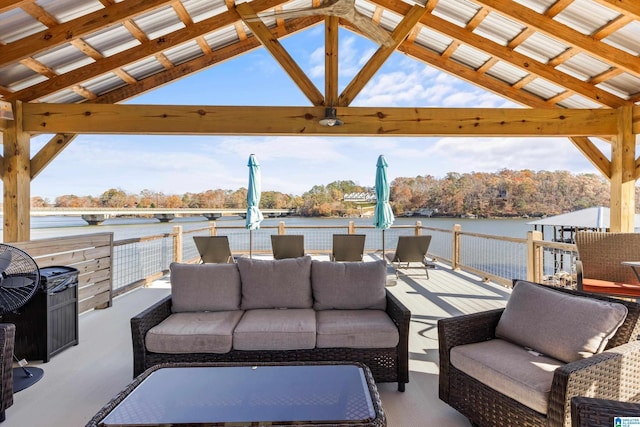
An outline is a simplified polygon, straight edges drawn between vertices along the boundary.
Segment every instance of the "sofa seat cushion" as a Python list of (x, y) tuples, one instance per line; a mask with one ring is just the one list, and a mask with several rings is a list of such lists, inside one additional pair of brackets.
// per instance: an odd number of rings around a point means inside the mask
[(145, 338), (146, 347), (148, 351), (156, 353), (169, 353), (173, 354), (192, 353), (228, 353), (232, 348), (233, 331), (243, 315), (243, 311), (238, 310), (234, 311), (196, 312), (174, 313), (148, 331)]
[(235, 329), (233, 336), (233, 349), (238, 350), (282, 350), (313, 349), (316, 344), (316, 317), (313, 309), (256, 309), (247, 311)]
[(628, 310), (623, 304), (568, 294), (556, 291), (551, 288), (525, 281), (517, 281), (496, 328), (496, 336), (522, 346), (531, 348), (544, 354), (567, 363), (589, 357), (604, 350), (609, 340), (615, 333), (626, 318)]
[(316, 313), (317, 327), (317, 340), (316, 347), (321, 348), (391, 348), (396, 347), (399, 341), (398, 329), (386, 312), (381, 310), (324, 310)]
[(625, 296), (636, 298), (640, 297), (640, 286), (632, 284), (587, 278), (583, 278), (583, 291), (588, 292), (610, 295)]
[(343, 309), (347, 310), (368, 309), (375, 309), (386, 310), (386, 261), (364, 262), (332, 262), (313, 260), (311, 268), (311, 282), (313, 290), (314, 304), (314, 309), (321, 310)]
[(241, 306), (242, 310), (279, 308), (302, 309), (312, 307), (313, 301), (311, 285), (311, 256), (277, 260), (269, 260), (251, 259), (242, 257), (237, 260), (238, 267), (242, 283), (242, 295)]
[(240, 310), (241, 288), (240, 275), (236, 264), (193, 264), (174, 263), (170, 264), (170, 273), (173, 312), (224, 311)]
[(559, 367), (564, 365), (564, 362), (545, 356), (536, 355), (522, 347), (500, 339), (495, 339), (478, 343), (458, 346), (451, 349), (450, 357), (451, 363), (454, 367), (493, 389), (542, 414), (547, 414), (549, 395), (555, 370)]

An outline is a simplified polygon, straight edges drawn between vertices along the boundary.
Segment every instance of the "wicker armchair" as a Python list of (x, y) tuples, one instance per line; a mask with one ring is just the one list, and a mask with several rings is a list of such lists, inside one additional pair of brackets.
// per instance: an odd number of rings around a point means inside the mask
[(0, 422), (5, 421), (5, 410), (13, 404), (13, 357), (15, 337), (15, 325), (8, 323), (0, 323), (0, 382)]
[(493, 389), (456, 368), (451, 362), (450, 353), (452, 348), (460, 345), (484, 342), (496, 338), (495, 331), (504, 309), (500, 309), (443, 319), (438, 322), (440, 369), (439, 382), (439, 398), (466, 416), (474, 426), (514, 426), (525, 427), (532, 426), (571, 427), (571, 397), (584, 396), (625, 401), (637, 399), (640, 388), (640, 343), (637, 339), (640, 332), (640, 305), (634, 302), (617, 300), (602, 296), (561, 288), (552, 288), (556, 291), (624, 304), (628, 310), (627, 317), (607, 345), (605, 351), (584, 359), (562, 365), (554, 371), (546, 414), (540, 413)]
[(580, 397), (576, 397), (571, 400), (572, 427), (610, 427), (615, 426), (614, 422), (614, 418), (621, 417), (640, 417), (640, 403), (624, 402), (609, 400)]
[(640, 284), (631, 267), (621, 264), (626, 261), (640, 261), (640, 233), (621, 233), (589, 232), (581, 231), (576, 234), (576, 245), (578, 250), (579, 258), (576, 262), (577, 282), (578, 290), (609, 295), (636, 298), (640, 297)]

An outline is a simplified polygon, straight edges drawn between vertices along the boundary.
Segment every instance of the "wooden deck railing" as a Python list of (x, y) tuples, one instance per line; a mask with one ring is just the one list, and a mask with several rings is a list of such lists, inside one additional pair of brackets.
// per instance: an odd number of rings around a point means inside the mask
[(171, 233), (114, 241), (112, 233), (103, 233), (37, 240), (12, 244), (23, 249), (33, 257), (40, 267), (59, 265), (71, 266), (80, 269), (79, 281), (80, 313), (95, 308), (105, 308), (111, 305), (112, 298), (135, 288), (146, 286), (167, 273), (171, 262), (197, 262), (199, 257), (192, 239), (193, 235), (228, 235), (233, 254), (248, 255), (250, 240), (252, 244), (251, 253), (260, 256), (271, 254), (270, 234), (305, 234), (305, 252), (313, 255), (330, 253), (333, 233), (362, 233), (367, 236), (365, 250), (370, 256), (382, 258), (384, 252), (394, 251), (399, 235), (432, 234), (428, 256), (451, 266), (477, 275), (483, 279), (510, 286), (513, 279), (524, 279), (561, 285), (569, 285), (575, 281), (575, 259), (577, 254), (575, 245), (544, 241), (540, 232), (530, 231), (525, 238), (503, 237), (463, 231), (458, 224), (449, 230), (423, 226), (419, 220), (415, 225), (394, 226), (383, 232), (371, 226), (357, 226), (351, 221), (343, 226), (288, 226), (284, 221), (276, 226), (268, 226), (253, 231), (250, 239), (249, 231), (242, 227), (219, 226), (211, 221), (207, 227), (186, 231), (176, 225)]

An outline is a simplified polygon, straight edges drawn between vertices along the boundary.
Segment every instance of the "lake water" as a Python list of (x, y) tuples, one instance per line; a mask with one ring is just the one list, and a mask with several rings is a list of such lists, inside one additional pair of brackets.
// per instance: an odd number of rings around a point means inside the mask
[[(178, 218), (169, 223), (161, 223), (156, 219), (133, 218), (116, 218), (107, 220), (103, 224), (91, 226), (79, 217), (57, 216), (31, 218), (31, 239), (37, 239), (104, 232), (114, 232), (114, 240), (118, 240), (167, 233), (171, 232), (175, 225), (181, 225), (185, 231), (206, 227), (209, 222), (203, 217), (192, 217)], [(473, 219), (451, 218), (396, 218), (394, 225), (415, 225), (416, 221), (421, 221), (423, 226), (451, 230), (455, 224), (460, 224), (463, 231), (468, 231), (486, 234), (522, 238), (526, 238), (527, 231), (533, 230), (533, 226), (526, 224), (532, 219)], [(327, 226), (346, 226), (351, 220), (357, 225), (372, 226), (372, 218), (320, 218), (286, 217), (284, 218), (266, 218), (262, 223), (262, 227), (278, 225), (280, 221), (284, 221), (286, 225)], [(244, 227), (245, 221), (238, 217), (224, 217), (216, 221), (217, 226), (229, 226)]]

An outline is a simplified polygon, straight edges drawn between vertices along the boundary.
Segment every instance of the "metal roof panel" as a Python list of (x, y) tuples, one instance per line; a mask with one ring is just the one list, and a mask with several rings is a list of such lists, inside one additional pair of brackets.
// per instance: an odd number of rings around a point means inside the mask
[(169, 6), (166, 6), (140, 16), (133, 19), (136, 25), (146, 34), (148, 38), (152, 40), (178, 30), (186, 27), (180, 19), (173, 8)]
[(92, 34), (84, 39), (87, 43), (100, 52), (105, 56), (111, 56), (123, 51), (134, 47), (140, 45), (140, 43), (123, 25), (115, 25)]
[(47, 27), (42, 24), (33, 17), (25, 12), (21, 9), (17, 8), (8, 11), (4, 13), (0, 14), (0, 42), (7, 44), (41, 31), (45, 30)]
[(499, 61), (490, 68), (486, 73), (488, 75), (498, 80), (506, 82), (511, 85), (516, 83), (529, 74), (523, 70), (508, 63), (503, 61)]
[(557, 66), (556, 68), (581, 80), (586, 81), (610, 69), (610, 65), (584, 53), (578, 53), (572, 57)]
[(602, 40), (602, 41), (627, 52), (633, 55), (640, 56), (640, 22), (636, 21), (632, 21), (632, 22), (612, 34), (608, 37)]
[(158, 73), (166, 69), (159, 63), (155, 57), (148, 57), (123, 68), (123, 70), (133, 77), (139, 81), (154, 74)]
[(526, 27), (521, 24), (496, 13), (491, 12), (487, 16), (473, 32), (494, 41), (504, 46), (512, 39), (520, 33)]
[(523, 54), (543, 63), (547, 63), (551, 59), (564, 52), (564, 51), (570, 47), (543, 34), (538, 32), (536, 32), (529, 37), (514, 49), (517, 52)]
[(590, 0), (575, 0), (554, 18), (554, 19), (586, 35), (590, 35), (609, 22), (616, 18), (619, 14), (612, 10), (596, 3)]
[(81, 1), (73, 0), (38, 0), (37, 4), (43, 8), (48, 13), (54, 17), (59, 23), (63, 23), (75, 19), (104, 8), (104, 5), (97, 0), (85, 0)]
[(41, 54), (33, 56), (35, 59), (50, 68), (54, 70), (59, 74), (63, 74), (70, 71), (95, 62), (94, 60), (86, 55), (75, 47), (69, 44), (64, 44), (54, 49), (48, 50)]
[(224, 1), (222, 0), (183, 0), (182, 2), (184, 7), (187, 11), (195, 23), (205, 20), (228, 10)]
[(464, 27), (475, 14), (480, 10), (480, 6), (466, 0), (449, 0), (445, 2), (439, 1), (432, 13), (436, 16), (440, 17), (459, 26)]

